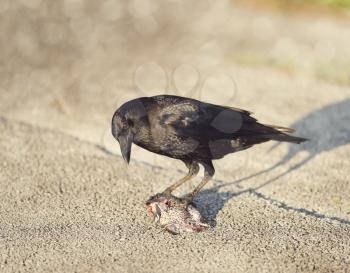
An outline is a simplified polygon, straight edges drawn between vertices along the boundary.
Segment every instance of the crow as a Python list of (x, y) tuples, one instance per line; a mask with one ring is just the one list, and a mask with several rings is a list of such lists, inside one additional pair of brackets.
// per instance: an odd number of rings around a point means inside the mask
[(132, 144), (133, 143), (151, 152), (180, 160), (185, 163), (188, 169), (187, 175), (166, 189), (162, 194), (169, 196), (178, 187), (198, 174), (199, 170), (199, 164), (204, 167), (204, 177), (192, 193), (185, 197), (185, 204), (190, 204), (195, 196), (213, 176), (215, 171), (212, 161), (223, 157), (228, 154), (244, 150), (253, 146), (270, 140), (295, 143), (299, 144), (307, 139), (294, 136), (287, 134), (295, 131), (293, 129), (277, 126), (262, 124), (252, 117), (252, 113), (241, 109), (202, 102), (191, 98), (169, 95), (159, 95), (151, 97), (142, 97), (127, 102), (115, 111), (112, 120), (112, 135), (119, 143), (123, 159), (129, 164)]

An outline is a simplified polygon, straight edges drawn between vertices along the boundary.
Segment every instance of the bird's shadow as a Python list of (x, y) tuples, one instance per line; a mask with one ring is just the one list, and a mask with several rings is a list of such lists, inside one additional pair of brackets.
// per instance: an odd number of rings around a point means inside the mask
[[(309, 114), (297, 121), (291, 125), (301, 136), (309, 138), (311, 140), (298, 145), (291, 145), (287, 153), (282, 159), (272, 166), (266, 169), (251, 175), (232, 182), (219, 184), (201, 192), (195, 201), (196, 204), (201, 213), (211, 225), (215, 225), (217, 215), (227, 202), (234, 197), (245, 193), (249, 193), (255, 196), (283, 209), (296, 212), (321, 219), (326, 219), (336, 221), (343, 224), (350, 224), (350, 221), (338, 217), (328, 216), (315, 211), (302, 208), (293, 207), (282, 202), (264, 195), (258, 192), (259, 189), (298, 169), (305, 164), (309, 162), (322, 152), (330, 151), (341, 146), (350, 143), (350, 98), (340, 102), (331, 104)], [(306, 151), (308, 155), (304, 159), (290, 167), (276, 176), (254, 187), (242, 190), (219, 192), (220, 188), (231, 186), (237, 186), (242, 182), (252, 178), (271, 171), (290, 162), (300, 151)], [(276, 148), (279, 144), (275, 144), (271, 150)]]

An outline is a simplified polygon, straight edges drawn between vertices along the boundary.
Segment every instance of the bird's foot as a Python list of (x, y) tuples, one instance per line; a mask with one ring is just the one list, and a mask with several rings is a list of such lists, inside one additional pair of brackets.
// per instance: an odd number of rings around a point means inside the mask
[(187, 206), (193, 204), (193, 202), (194, 196), (191, 194), (190, 194), (186, 196), (181, 198), (182, 202)]
[(172, 191), (174, 191), (170, 188), (165, 189), (162, 193), (155, 194), (158, 195), (170, 197), (172, 196)]
[(172, 195), (170, 191), (164, 190), (166, 191), (160, 192), (162, 193), (157, 193), (149, 198), (146, 202), (146, 205), (149, 206), (149, 204), (156, 202), (163, 201), (167, 200), (167, 202), (171, 202), (172, 199), (174, 201), (176, 199), (180, 200), (180, 199)]
[(147, 208), (147, 214), (162, 226), (168, 231), (174, 234), (178, 234), (186, 232), (199, 232), (204, 230), (208, 228), (209, 226), (203, 222), (202, 218), (199, 212), (193, 204), (187, 198), (181, 199), (172, 195), (168, 196), (161, 193), (153, 196), (146, 202)]

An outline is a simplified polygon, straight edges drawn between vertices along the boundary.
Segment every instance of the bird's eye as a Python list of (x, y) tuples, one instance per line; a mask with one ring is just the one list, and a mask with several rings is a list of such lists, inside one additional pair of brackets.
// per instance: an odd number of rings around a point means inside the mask
[(123, 129), (127, 129), (134, 126), (134, 122), (131, 119), (123, 117), (121, 120), (121, 128)]
[(128, 123), (126, 119), (124, 117), (121, 121), (120, 125), (121, 129), (127, 129), (128, 127)]
[(134, 125), (133, 121), (128, 119), (127, 122), (127, 123), (129, 127), (133, 127)]

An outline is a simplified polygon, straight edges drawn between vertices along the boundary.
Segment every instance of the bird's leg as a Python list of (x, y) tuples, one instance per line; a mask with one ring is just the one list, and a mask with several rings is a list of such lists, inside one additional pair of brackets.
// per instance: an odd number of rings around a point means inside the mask
[(197, 175), (199, 171), (199, 167), (198, 163), (194, 162), (190, 162), (192, 163), (186, 163), (186, 167), (187, 166), (189, 170), (187, 175), (172, 185), (166, 189), (164, 190), (163, 194), (166, 195), (171, 195), (172, 192), (177, 188), (187, 181), (191, 179)]
[(198, 193), (207, 183), (207, 182), (211, 180), (215, 172), (214, 166), (213, 165), (211, 161), (207, 163), (203, 163), (204, 169), (205, 167), (204, 173), (204, 177), (203, 179), (195, 189), (187, 196), (185, 198), (186, 203), (189, 204), (193, 201), (193, 199)]

